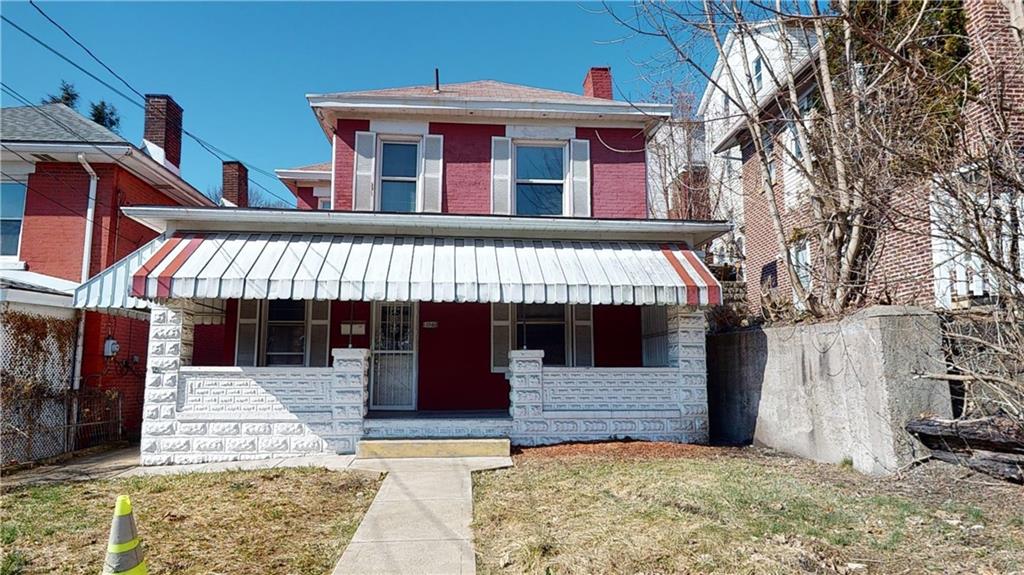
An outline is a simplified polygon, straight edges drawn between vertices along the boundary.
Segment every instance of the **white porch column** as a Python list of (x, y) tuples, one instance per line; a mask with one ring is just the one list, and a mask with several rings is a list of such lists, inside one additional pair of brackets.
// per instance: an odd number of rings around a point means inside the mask
[(324, 438), (336, 453), (354, 453), (363, 434), (363, 420), (368, 408), (368, 380), (369, 350), (354, 348), (334, 348), (332, 353), (335, 376), (332, 393), (333, 403), (333, 425), (332, 434)]
[(543, 384), (542, 379), (544, 350), (512, 350), (509, 357), (510, 407), (513, 423), (510, 439), (514, 445), (533, 445), (537, 443), (537, 435), (548, 432), (548, 424), (543, 415)]
[(681, 415), (680, 440), (687, 443), (707, 443), (709, 439), (707, 395), (707, 364), (705, 344), (705, 317), (703, 313), (683, 306), (670, 306), (667, 311), (668, 341), (668, 358), (669, 366), (679, 368), (679, 406)]
[(178, 436), (177, 423), (175, 419), (179, 388), (179, 367), (191, 364), (193, 347), (193, 323), (191, 302), (182, 300), (153, 305), (150, 316), (147, 367), (145, 386), (140, 461), (142, 465), (157, 465), (175, 463), (175, 454), (192, 451), (191, 438)]

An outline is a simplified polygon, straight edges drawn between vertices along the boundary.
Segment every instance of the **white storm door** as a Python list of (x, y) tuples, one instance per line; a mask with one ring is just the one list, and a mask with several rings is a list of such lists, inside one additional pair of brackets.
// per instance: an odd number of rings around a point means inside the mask
[(411, 303), (388, 302), (374, 304), (371, 377), (370, 386), (370, 405), (371, 409), (412, 410), (416, 408), (416, 306)]

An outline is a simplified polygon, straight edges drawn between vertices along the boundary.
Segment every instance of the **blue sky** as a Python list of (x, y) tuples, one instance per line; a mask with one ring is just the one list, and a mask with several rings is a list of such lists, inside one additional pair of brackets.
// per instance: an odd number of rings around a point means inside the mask
[[(612, 65), (616, 89), (631, 99), (648, 99), (652, 89), (640, 64), (665, 47), (652, 39), (621, 39), (628, 34), (601, 10), (600, 4), (494, 3), (44, 3), (40, 6), (142, 93), (170, 93), (183, 107), (186, 128), (246, 162), (268, 171), (327, 160), (331, 149), (304, 99), (305, 93), (364, 89), (432, 83), (434, 67), (440, 67), (441, 83), (493, 79), (579, 93), (586, 70), (593, 65)], [(105, 99), (117, 106), (121, 116), (121, 134), (135, 143), (141, 142), (143, 111), (4, 24), (0, 44), (3, 81), (34, 102), (57, 90), (61, 78), (73, 82), (83, 98), (78, 109), (87, 113), (89, 101)], [(0, 11), (7, 17), (118, 88), (123, 87), (27, 3), (3, 2)], [(220, 184), (220, 161), (187, 139), (182, 160), (183, 175), (202, 192)], [(250, 171), (250, 177), (282, 196), (291, 197), (281, 184)], [(4, 94), (2, 106), (21, 105)]]

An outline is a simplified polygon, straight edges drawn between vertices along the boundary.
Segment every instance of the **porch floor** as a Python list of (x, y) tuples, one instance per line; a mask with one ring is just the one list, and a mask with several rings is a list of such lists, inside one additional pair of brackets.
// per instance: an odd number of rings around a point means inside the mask
[(510, 419), (509, 410), (391, 410), (371, 410), (366, 414), (366, 419)]

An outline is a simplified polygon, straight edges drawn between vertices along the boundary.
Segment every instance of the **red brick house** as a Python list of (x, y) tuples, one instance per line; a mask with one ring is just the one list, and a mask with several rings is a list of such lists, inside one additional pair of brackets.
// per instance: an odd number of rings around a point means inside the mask
[[(753, 137), (723, 92), (710, 84), (703, 94), (698, 112), (706, 124), (708, 165), (724, 210), (715, 215), (736, 221), (732, 246), (716, 246), (715, 253), (733, 253), (724, 262), (738, 264), (746, 283), (748, 307), (753, 314), (760, 315), (764, 287), (785, 295), (792, 293), (766, 200), (762, 191), (762, 162), (756, 154)], [(781, 39), (787, 36), (793, 51), (798, 98), (810, 100), (816, 90), (813, 66), (820, 47), (816, 38), (797, 27), (780, 30), (774, 20), (750, 26), (746, 51), (757, 94), (733, 95), (733, 101), (756, 102), (769, 135), (763, 145), (770, 153), (774, 195), (799, 278), (813, 290), (812, 277), (820, 251), (811, 236), (795, 240), (814, 223), (805, 190), (809, 183), (800, 171), (790, 164), (802, 153), (779, 108), (789, 99), (768, 80), (770, 74), (785, 77)], [(980, 273), (952, 246), (937, 238), (930, 212), (934, 203), (931, 186), (925, 183), (919, 187), (895, 193), (887, 223), (878, 230), (872, 257), (873, 275), (867, 292), (871, 300), (946, 308), (989, 293), (984, 273)], [(1020, 9), (1015, 13), (1006, 8), (1012, 4), (998, 0), (968, 0), (964, 5), (970, 50), (971, 75), (979, 89), (979, 99), (1004, 105), (1011, 127), (1024, 138), (1024, 68), (1021, 64)], [(992, 127), (994, 121), (983, 106), (968, 105), (966, 124), (975, 129), (975, 139)], [(725, 44), (733, 70), (742, 70), (739, 50), (728, 51), (739, 38), (731, 32)], [(718, 63), (712, 74), (721, 74), (722, 62)]]
[[(730, 228), (725, 222), (655, 219), (660, 212), (649, 192), (646, 148), (651, 134), (669, 117), (671, 106), (613, 101), (609, 68), (591, 69), (581, 95), (491, 81), (311, 95), (306, 97), (331, 149), (331, 161), (276, 172), (297, 198), (298, 210), (125, 207), (124, 214), (160, 235), (77, 290), (76, 306), (94, 309), (130, 307), (143, 300), (153, 306), (142, 452), (144, 464), (248, 459), (315, 452), (352, 452), (365, 439), (452, 437), (508, 438), (519, 444), (621, 437), (703, 442), (707, 436), (703, 309), (721, 301), (721, 289), (695, 250)], [(196, 315), (223, 308), (223, 337), (210, 337), (194, 327)]]
[[(0, 302), (6, 310), (71, 320), (80, 315), (80, 331), (72, 365), (54, 368), (68, 377), (56, 383), (62, 386), (117, 390), (121, 394), (125, 433), (138, 436), (141, 424), (149, 326), (145, 312), (117, 313), (77, 312), (71, 302), (74, 288), (157, 236), (151, 229), (123, 215), (123, 207), (141, 205), (186, 206), (213, 206), (212, 202), (180, 177), (182, 110), (168, 95), (147, 95), (144, 141), (141, 147), (89, 120), (63, 104), (4, 108), (0, 117), (1, 162), (3, 171), (0, 249)], [(114, 351), (109, 341), (117, 341), (118, 349)]]

